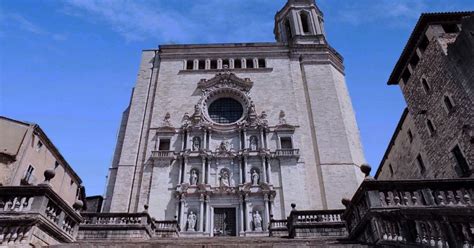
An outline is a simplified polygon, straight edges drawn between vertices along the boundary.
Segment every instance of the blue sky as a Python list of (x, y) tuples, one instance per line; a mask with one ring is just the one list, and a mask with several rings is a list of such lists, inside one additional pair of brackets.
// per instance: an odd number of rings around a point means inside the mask
[[(285, 0), (169, 0), (154, 1), (96, 0), (0, 0), (0, 115), (40, 124), (68, 161), (83, 179), (88, 195), (103, 194), (107, 172), (111, 162), (122, 111), (126, 108), (136, 78), (141, 49), (156, 48), (158, 44), (177, 43), (208, 43), (273, 41), (273, 15), (284, 5)], [(404, 100), (397, 86), (387, 86), (386, 81), (408, 38), (421, 12), (474, 10), (474, 0), (318, 0), (318, 5), (325, 14), (327, 37), (331, 45), (345, 57), (347, 82), (357, 117), (367, 160), (376, 170), (405, 105)]]

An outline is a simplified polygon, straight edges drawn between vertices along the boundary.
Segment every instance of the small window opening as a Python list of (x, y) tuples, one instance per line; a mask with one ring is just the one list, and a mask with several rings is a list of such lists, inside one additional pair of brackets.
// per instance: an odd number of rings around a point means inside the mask
[(170, 149), (170, 139), (160, 139), (159, 146), (159, 151), (169, 151)]
[(310, 33), (309, 24), (309, 19), (307, 13), (303, 12), (300, 15), (301, 20), (302, 24), (302, 28), (304, 33), (307, 34), (305, 33)]
[(433, 124), (431, 120), (427, 119), (429, 120), (426, 121), (427, 127), (431, 136), (433, 136), (435, 133), (435, 129)]
[(444, 99), (443, 100), (447, 110), (448, 110), (448, 113), (452, 112), (452, 111), (454, 107), (454, 106), (451, 100), (448, 96), (444, 96)]
[(242, 68), (242, 63), (240, 59), (236, 59), (235, 61), (234, 59), (234, 68)]
[(402, 75), (403, 82), (406, 84), (407, 84), (409, 79), (410, 79), (411, 75), (411, 74), (408, 68), (405, 68), (405, 70)]
[(204, 70), (205, 68), (205, 60), (199, 60), (198, 65), (199, 70)]
[(427, 92), (427, 94), (430, 93), (431, 89), (431, 88), (428, 82), (425, 78), (422, 78), (422, 86), (426, 94)]
[(458, 28), (457, 24), (453, 23), (449, 24), (443, 24), (442, 27), (445, 33), (457, 33), (459, 32), (459, 28)]
[(210, 69), (217, 69), (217, 64), (218, 66), (217, 60), (211, 60), (210, 67)]
[(224, 59), (222, 62), (222, 67), (223, 69), (228, 68), (230, 68), (230, 63), (228, 59)]
[(57, 169), (59, 167), (59, 163), (56, 161), (55, 160), (54, 169)]
[(407, 135), (408, 133), (409, 142), (412, 143), (413, 141), (413, 134), (410, 129), (409, 131), (408, 129)]
[(253, 63), (253, 59), (248, 58), (247, 60), (246, 58), (246, 68), (254, 68)]
[(280, 139), (281, 145), (281, 149), (293, 149), (293, 146), (292, 141), (290, 137), (283, 137)]
[(419, 56), (415, 53), (417, 52), (415, 52), (412, 57), (410, 61), (410, 64), (412, 67), (413, 70), (417, 65), (418, 64), (420, 59), (419, 60)]
[(30, 184), (30, 180), (31, 180), (33, 174), (34, 168), (32, 165), (29, 165), (25, 173), (25, 175), (22, 181), (24, 181), (24, 184)]
[(429, 45), (429, 41), (426, 35), (423, 35), (422, 39), (420, 43), (419, 48), (422, 51), (420, 52), (424, 52), (428, 46)]
[(392, 164), (389, 164), (390, 177), (391, 176), (392, 178), (394, 173), (393, 169)]
[(37, 151), (41, 150), (42, 146), (43, 148), (43, 143), (40, 141), (38, 141), (36, 145), (36, 149)]
[(259, 68), (266, 68), (266, 63), (265, 59), (258, 59), (258, 62)]
[(187, 60), (186, 63), (186, 70), (193, 70), (194, 62), (191, 60)]
[(292, 34), (290, 21), (287, 19), (285, 22), (285, 27), (287, 38), (287, 39), (291, 39), (292, 35), (293, 36)]
[(423, 160), (420, 154), (416, 157), (416, 162), (421, 173), (422, 174), (424, 174), (426, 170), (426, 168)]
[(469, 176), (471, 175), (471, 171), (469, 167), (469, 165), (460, 148), (457, 144), (451, 151), (456, 161), (457, 167), (459, 168), (462, 177)]

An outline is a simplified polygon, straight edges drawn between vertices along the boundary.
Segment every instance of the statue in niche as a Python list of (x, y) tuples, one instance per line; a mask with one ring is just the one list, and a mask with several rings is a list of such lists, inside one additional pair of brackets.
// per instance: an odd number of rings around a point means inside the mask
[(190, 181), (190, 185), (197, 185), (199, 178), (199, 177), (198, 173), (196, 169), (192, 169), (194, 170), (191, 170)]
[(258, 140), (256, 136), (251, 136), (250, 139), (250, 148), (252, 151), (256, 151), (258, 148)]
[(221, 152), (225, 152), (229, 150), (229, 142), (222, 141), (220, 145), (219, 146), (219, 151)]
[(259, 174), (255, 168), (252, 172), (251, 176), (252, 180), (252, 185), (254, 186), (258, 186), (260, 176), (259, 175)]
[(281, 109), (279, 116), (279, 123), (280, 125), (284, 125), (287, 124), (286, 117), (286, 115), (284, 111), (282, 110)]
[(262, 218), (259, 212), (260, 211), (255, 211), (253, 215), (253, 221), (254, 231), (261, 231), (259, 232), (263, 231), (262, 226)]
[(193, 139), (193, 143), (192, 145), (193, 151), (199, 151), (201, 148), (201, 141), (200, 137), (194, 137)]
[(195, 229), (197, 221), (197, 215), (192, 211), (190, 211), (187, 218), (188, 224), (187, 231), (195, 231)]
[(161, 125), (168, 127), (172, 126), (171, 125), (171, 124), (170, 120), (171, 116), (169, 112), (167, 112), (163, 120), (163, 124)]
[(222, 170), (221, 173), (220, 182), (220, 186), (223, 186), (230, 187), (231, 185), (229, 172), (226, 170)]

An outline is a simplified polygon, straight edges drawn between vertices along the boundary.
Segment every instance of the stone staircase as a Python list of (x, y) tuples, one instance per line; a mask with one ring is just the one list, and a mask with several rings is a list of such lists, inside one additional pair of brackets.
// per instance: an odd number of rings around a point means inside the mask
[(139, 248), (158, 247), (171, 248), (175, 247), (198, 248), (225, 248), (229, 247), (238, 248), (248, 248), (252, 247), (267, 248), (305, 247), (324, 248), (364, 248), (369, 246), (362, 245), (344, 240), (340, 240), (333, 238), (317, 238), (295, 239), (264, 237), (216, 237), (212, 238), (155, 238), (145, 241), (97, 241), (92, 242), (88, 241), (58, 245), (52, 247), (80, 248), (117, 247), (130, 247)]

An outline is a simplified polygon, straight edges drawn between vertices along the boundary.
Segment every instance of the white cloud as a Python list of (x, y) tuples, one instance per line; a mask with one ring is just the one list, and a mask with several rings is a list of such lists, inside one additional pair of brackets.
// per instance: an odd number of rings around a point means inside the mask
[[(29, 20), (23, 16), (15, 13), (6, 14), (4, 13), (0, 13), (0, 22), (4, 25), (12, 26), (16, 28), (36, 35), (47, 36), (52, 39), (58, 41), (62, 41), (67, 39), (67, 36), (64, 34), (54, 33), (44, 29), (38, 25)], [(6, 36), (8, 32), (4, 31), (4, 36)]]

